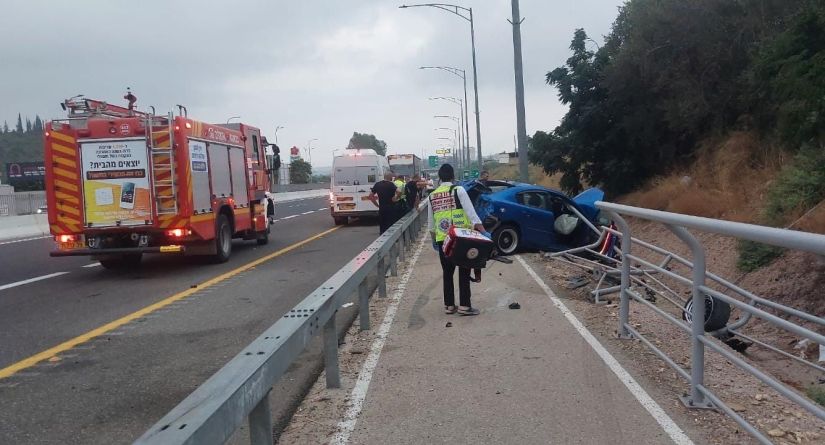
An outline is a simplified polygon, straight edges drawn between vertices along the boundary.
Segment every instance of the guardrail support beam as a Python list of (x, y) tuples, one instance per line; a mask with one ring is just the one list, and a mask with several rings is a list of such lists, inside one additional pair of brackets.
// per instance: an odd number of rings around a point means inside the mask
[(338, 336), (336, 330), (336, 325), (335, 320), (337, 311), (324, 326), (323, 331), (324, 357), (326, 382), (327, 388), (340, 388), (341, 384), (338, 357)]
[(630, 298), (627, 292), (630, 286), (630, 276), (631, 260), (630, 260), (632, 237), (629, 225), (617, 212), (609, 211), (610, 216), (616, 224), (622, 234), (621, 245), (622, 258), (621, 265), (621, 279), (619, 305), (619, 318), (618, 323), (617, 336), (622, 339), (629, 339), (633, 336), (626, 327), (629, 321), (629, 306)]
[(668, 225), (665, 226), (691, 249), (693, 259), (692, 280), (692, 303), (691, 343), (692, 347), (691, 360), (691, 369), (690, 394), (680, 398), (688, 408), (714, 409), (713, 405), (705, 396), (699, 388), (704, 386), (704, 346), (700, 340), (704, 335), (705, 305), (705, 297), (699, 288), (705, 285), (706, 273), (706, 265), (704, 249), (700, 242), (683, 227)]
[(399, 240), (399, 245), (398, 249), (399, 255), (399, 261), (403, 263), (406, 262), (407, 237), (407, 235), (405, 232), (402, 236), (401, 240)]
[(360, 331), (370, 330), (369, 296), (368, 287), (366, 279), (359, 284), (358, 292), (359, 304), (359, 315)]
[(273, 437), (272, 418), (269, 399), (270, 390), (266, 394), (258, 403), (249, 414), (248, 419), (251, 445), (273, 445)]
[(398, 244), (396, 243), (390, 250), (390, 273), (392, 277), (397, 277), (398, 273), (398, 269), (397, 265), (398, 261)]
[(386, 274), (387, 270), (385, 260), (385, 258), (381, 258), (378, 263), (377, 276), (379, 298), (386, 298), (387, 296)]

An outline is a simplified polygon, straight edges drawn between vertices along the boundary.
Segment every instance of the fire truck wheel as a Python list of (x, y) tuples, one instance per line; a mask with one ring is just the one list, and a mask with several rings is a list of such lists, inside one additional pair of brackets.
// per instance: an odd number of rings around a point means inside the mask
[(269, 238), (271, 231), (271, 227), (268, 223), (267, 225), (267, 229), (263, 232), (259, 232), (256, 240), (258, 245), (265, 245), (269, 243)]
[(125, 255), (113, 255), (99, 258), (100, 265), (107, 269), (121, 269), (133, 267), (137, 267), (140, 263), (142, 258), (142, 254), (127, 254)]
[(216, 235), (215, 239), (216, 247), (216, 253), (214, 257), (215, 262), (222, 263), (227, 262), (230, 258), (232, 247), (232, 228), (226, 215), (220, 214), (216, 222)]
[(519, 236), (519, 230), (513, 225), (506, 224), (499, 227), (493, 234), (493, 240), (498, 253), (505, 255), (509, 255), (515, 253), (519, 246), (520, 241)]

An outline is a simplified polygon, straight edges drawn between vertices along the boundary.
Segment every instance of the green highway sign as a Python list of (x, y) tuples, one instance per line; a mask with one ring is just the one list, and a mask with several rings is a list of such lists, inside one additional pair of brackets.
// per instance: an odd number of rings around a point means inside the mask
[(439, 157), (437, 156), (429, 156), (429, 167), (438, 167)]
[(479, 170), (475, 169), (473, 169), (472, 172), (472, 178), (479, 178)]
[(465, 179), (465, 180), (470, 178), (470, 171), (468, 170), (464, 170), (463, 175), (463, 179)]

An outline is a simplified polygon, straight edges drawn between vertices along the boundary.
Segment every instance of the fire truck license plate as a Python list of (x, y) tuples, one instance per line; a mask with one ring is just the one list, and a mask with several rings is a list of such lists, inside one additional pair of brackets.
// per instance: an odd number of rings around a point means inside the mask
[(338, 204), (339, 211), (340, 210), (350, 210), (355, 209), (356, 206), (355, 203), (346, 203), (342, 204)]
[(81, 241), (71, 241), (73, 242), (68, 242), (64, 243), (60, 242), (58, 244), (58, 250), (64, 251), (68, 250), (72, 250), (83, 249), (85, 246), (83, 242)]

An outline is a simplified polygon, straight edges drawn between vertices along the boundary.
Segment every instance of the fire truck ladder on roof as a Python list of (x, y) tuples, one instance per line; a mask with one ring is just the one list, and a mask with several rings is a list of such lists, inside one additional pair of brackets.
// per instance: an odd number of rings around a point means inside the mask
[(167, 116), (148, 116), (146, 125), (147, 139), (151, 155), (153, 180), (152, 184), (156, 210), (157, 215), (171, 215), (178, 214), (175, 166), (175, 161), (173, 137), (173, 116), (170, 112)]

